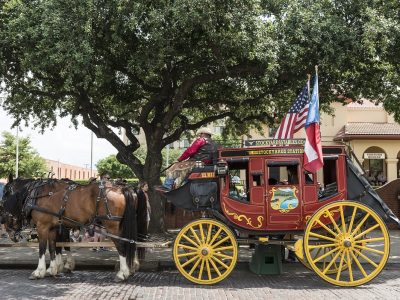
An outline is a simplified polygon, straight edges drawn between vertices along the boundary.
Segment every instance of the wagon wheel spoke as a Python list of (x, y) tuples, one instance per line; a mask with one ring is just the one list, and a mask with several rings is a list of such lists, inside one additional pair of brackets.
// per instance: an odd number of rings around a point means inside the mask
[(198, 257), (194, 257), (197, 258), (197, 261), (196, 261), (191, 269), (188, 274), (191, 275), (193, 272), (197, 267), (202, 259)]
[(334, 236), (334, 237), (338, 234), (334, 232), (324, 224), (323, 225), (322, 221), (318, 220), (316, 220), (317, 223), (327, 231), (333, 236)]
[(380, 242), (385, 240), (384, 237), (379, 237), (381, 238), (369, 238), (361, 240), (359, 240), (355, 241), (355, 244), (363, 244), (377, 242), (379, 241)]
[(353, 251), (350, 251), (352, 258), (353, 261), (355, 262), (359, 269), (362, 273), (364, 277), (367, 277), (367, 274), (361, 264), (358, 258), (354, 253)]
[(361, 252), (356, 249), (354, 249), (355, 252), (366, 261), (374, 267), (377, 268), (378, 266), (377, 264), (368, 257)]
[(336, 259), (338, 258), (342, 251), (340, 250), (338, 250), (334, 257), (333, 255), (331, 260), (325, 268), (325, 265), (322, 271), (323, 274), (325, 274), (329, 271), (333, 264), (334, 265), (336, 266)]
[(378, 228), (379, 226), (379, 224), (375, 224), (375, 225), (364, 231), (355, 236), (354, 239), (357, 240), (359, 238), (364, 236), (368, 233)]
[(221, 253), (214, 253), (214, 256), (218, 256), (226, 259), (233, 259), (233, 256), (228, 255)]
[(196, 247), (197, 247), (200, 245), (196, 243), (190, 238), (186, 235), (184, 234), (182, 237), (188, 241), (193, 245)]
[(199, 226), (201, 239), (201, 243), (205, 243), (205, 237), (202, 225), (200, 222)]
[(188, 265), (200, 257), (197, 256), (195, 256), (193, 257), (185, 262), (185, 263), (182, 264), (182, 267), (186, 267), (184, 266)]
[(338, 249), (339, 248), (335, 248), (325, 253), (317, 258), (311, 261), (314, 263), (316, 263), (323, 259), (327, 258), (329, 256), (333, 253), (337, 251)]
[(206, 243), (209, 243), (212, 236), (211, 237), (212, 231), (212, 229), (213, 225), (211, 224), (209, 224), (209, 228), (208, 229)]
[(343, 265), (345, 256), (345, 252), (343, 251), (342, 250), (341, 257), (338, 270), (336, 278), (336, 281), (339, 281), (340, 280), (340, 276), (343, 269)]
[(186, 253), (181, 253), (176, 256), (180, 257), (184, 257), (188, 256), (197, 255), (197, 252), (184, 252)]
[(197, 242), (197, 246), (201, 244), (201, 242), (198, 235), (197, 234), (192, 227), (188, 229), (190, 229), (190, 231), (196, 240)]
[(203, 259), (201, 260), (201, 264), (199, 272), (198, 279), (201, 280), (202, 278), (203, 273), (204, 269), (205, 261), (207, 260)]
[(208, 280), (211, 281), (212, 279), (210, 266), (209, 261), (210, 260), (206, 259), (206, 265), (208, 277)]
[(349, 234), (351, 233), (355, 218), (356, 218), (356, 215), (357, 207), (354, 207), (351, 218), (350, 217), (350, 221), (347, 232)]

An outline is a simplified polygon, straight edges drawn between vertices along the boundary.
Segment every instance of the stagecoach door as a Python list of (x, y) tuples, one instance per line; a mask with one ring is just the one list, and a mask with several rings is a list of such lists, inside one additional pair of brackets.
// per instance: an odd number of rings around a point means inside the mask
[(278, 229), (282, 230), (289, 229), (296, 229), (300, 227), (302, 208), (302, 190), (300, 184), (300, 162), (296, 159), (287, 160), (275, 159), (266, 159), (266, 174), (267, 180), (265, 198), (266, 198), (267, 226), (268, 229)]

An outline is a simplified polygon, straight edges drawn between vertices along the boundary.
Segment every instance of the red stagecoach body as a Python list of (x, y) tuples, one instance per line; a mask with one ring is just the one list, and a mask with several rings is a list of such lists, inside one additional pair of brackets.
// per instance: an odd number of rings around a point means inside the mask
[(376, 277), (384, 267), (389, 255), (390, 241), (385, 222), (393, 222), (400, 225), (400, 221), (373, 189), (363, 174), (362, 169), (350, 159), (344, 146), (322, 146), (324, 165), (322, 169), (314, 173), (307, 172), (303, 167), (304, 140), (267, 140), (250, 142), (250, 146), (241, 148), (223, 148), (219, 150), (219, 160), (216, 166), (195, 165), (184, 185), (165, 194), (166, 198), (178, 207), (189, 210), (205, 212), (210, 218), (203, 218), (188, 224), (179, 233), (174, 244), (174, 259), (178, 269), (186, 278), (196, 283), (211, 284), (221, 281), (232, 271), (237, 259), (237, 241), (243, 240), (252, 243), (283, 245), (294, 247), (297, 258), (308, 267), (312, 269), (322, 278), (330, 283), (342, 286), (355, 286), (366, 283)]

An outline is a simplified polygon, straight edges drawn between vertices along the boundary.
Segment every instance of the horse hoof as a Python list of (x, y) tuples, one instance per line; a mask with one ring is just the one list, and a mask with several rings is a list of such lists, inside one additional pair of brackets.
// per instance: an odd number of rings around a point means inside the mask
[(30, 281), (31, 280), (36, 280), (41, 279), (44, 277), (40, 277), (36, 275), (32, 274), (29, 276)]
[(127, 279), (121, 279), (120, 277), (116, 276), (115, 275), (114, 281), (115, 283), (119, 283), (124, 281)]

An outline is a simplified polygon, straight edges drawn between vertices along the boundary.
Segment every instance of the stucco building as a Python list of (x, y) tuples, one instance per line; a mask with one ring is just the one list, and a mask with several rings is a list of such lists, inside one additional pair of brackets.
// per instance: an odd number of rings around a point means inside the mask
[(321, 129), (322, 141), (326, 143), (344, 143), (350, 146), (357, 158), (363, 166), (368, 176), (373, 176), (376, 178), (380, 173), (388, 181), (392, 181), (400, 177), (400, 166), (399, 162), (400, 154), (400, 125), (394, 120), (393, 116), (387, 113), (381, 105), (376, 105), (367, 100), (363, 100), (363, 104), (351, 103), (344, 105), (340, 103), (333, 103), (331, 107), (334, 109), (334, 115), (321, 114)]

